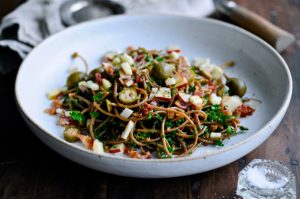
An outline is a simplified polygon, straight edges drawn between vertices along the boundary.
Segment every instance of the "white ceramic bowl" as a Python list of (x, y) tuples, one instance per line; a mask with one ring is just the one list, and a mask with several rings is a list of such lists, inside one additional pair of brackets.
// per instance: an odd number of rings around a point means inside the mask
[[(97, 170), (120, 175), (129, 176), (155, 178), (181, 176), (203, 172), (223, 166), (245, 155), (254, 149), (269, 137), (282, 119), (290, 102), (292, 87), (291, 76), (288, 67), (282, 58), (273, 48), (257, 37), (237, 27), (222, 22), (209, 19), (201, 19), (171, 16), (118, 16), (89, 22), (73, 27), (51, 37), (33, 50), (23, 63), (18, 73), (15, 90), (17, 102), (23, 117), (36, 135), (46, 144), (60, 154), (78, 163)], [(236, 67), (227, 70), (228, 75), (242, 78), (248, 86), (247, 96), (262, 100), (254, 115), (242, 120), (242, 124), (250, 128), (248, 132), (231, 138), (225, 141), (225, 146), (220, 148), (214, 146), (200, 147), (189, 157), (169, 159), (158, 159), (142, 160), (116, 156), (112, 154), (97, 155), (78, 144), (67, 143), (62, 136), (63, 129), (56, 124), (56, 118), (48, 115), (43, 112), (45, 108), (49, 107), (50, 103), (45, 94), (50, 90), (64, 86), (68, 73), (68, 69), (72, 63), (70, 56), (75, 50), (86, 58), (91, 68), (98, 66), (100, 57), (109, 50), (116, 50), (123, 51), (128, 45), (143, 46), (147, 48), (164, 49), (171, 44), (177, 44), (182, 48), (183, 54), (191, 58), (201, 57), (209, 58), (217, 65), (229, 60), (236, 61)]]

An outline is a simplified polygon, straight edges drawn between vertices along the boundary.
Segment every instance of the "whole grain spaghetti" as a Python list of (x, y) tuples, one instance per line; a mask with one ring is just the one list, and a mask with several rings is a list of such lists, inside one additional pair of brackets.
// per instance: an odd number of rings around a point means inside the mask
[(164, 50), (148, 50), (144, 48), (138, 48), (128, 47), (126, 52), (120, 53), (109, 52), (103, 59), (101, 65), (88, 73), (88, 64), (77, 52), (71, 56), (75, 59), (81, 59), (86, 68), (86, 72), (75, 71), (69, 75), (65, 88), (49, 92), (49, 97), (53, 102), (51, 108), (45, 110), (52, 115), (58, 115), (59, 122), (65, 129), (63, 134), (66, 141), (71, 142), (82, 142), (87, 149), (92, 150), (96, 153), (123, 153), (133, 158), (148, 159), (153, 157), (162, 158), (182, 157), (190, 154), (201, 145), (214, 145), (223, 146), (223, 140), (248, 129), (239, 125), (239, 118), (251, 115), (255, 110), (244, 103), (242, 97), (246, 91), (245, 83), (237, 78), (229, 78), (224, 72), (225, 64), (221, 67), (211, 64), (208, 59), (197, 59), (190, 63), (187, 57), (181, 56), (181, 51), (176, 45)]

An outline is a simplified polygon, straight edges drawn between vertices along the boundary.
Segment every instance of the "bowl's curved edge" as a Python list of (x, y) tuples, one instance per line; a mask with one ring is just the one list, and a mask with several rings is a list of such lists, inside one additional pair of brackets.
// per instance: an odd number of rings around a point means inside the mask
[[(255, 41), (261, 46), (275, 54), (281, 64), (284, 68), (288, 77), (288, 88), (286, 96), (280, 108), (276, 113), (265, 126), (255, 133), (246, 139), (238, 143), (232, 145), (223, 150), (218, 151), (218, 153), (223, 153), (239, 146), (245, 144), (253, 139), (260, 134), (264, 133), (267, 129), (271, 128), (275, 129), (283, 117), (288, 107), (292, 94), (292, 80), (290, 72), (288, 66), (278, 52), (274, 50), (271, 46), (261, 39), (254, 35), (240, 28), (227, 23), (218, 21), (213, 19), (198, 19), (190, 17), (178, 17), (181, 18), (185, 18), (188, 20), (196, 20), (201, 21), (207, 23), (212, 23), (226, 27), (234, 30), (240, 33), (250, 37)], [(26, 111), (22, 106), (22, 102), (18, 94), (18, 83), (20, 80), (22, 72), (25, 68), (28, 58), (22, 63), (19, 69), (16, 80), (15, 87), (15, 91), (16, 101), (20, 109), (28, 119), (31, 122), (44, 132), (48, 137), (62, 143), (68, 147), (70, 147), (81, 152), (87, 153), (98, 156), (92, 152), (82, 148), (78, 147), (66, 142), (59, 139), (52, 135), (40, 126), (30, 117)], [(208, 158), (203, 156), (193, 157), (187, 157), (175, 159), (163, 159), (165, 160), (158, 159), (144, 160), (138, 159), (134, 159), (119, 157), (112, 157), (104, 154), (103, 157), (110, 159), (118, 159), (123, 161), (138, 162), (149, 162), (158, 163), (156, 162), (165, 163), (184, 161)], [(67, 30), (52, 36), (33, 50), (30, 54), (32, 54), (39, 50), (46, 42), (50, 42), (55, 39), (59, 36), (65, 34), (66, 31), (76, 31), (76, 29), (94, 24), (104, 20), (118, 20), (118, 18), (124, 18), (124, 16), (114, 16), (103, 19), (87, 22), (74, 26)], [(150, 17), (154, 18), (159, 17), (175, 18), (178, 16), (150, 16), (144, 15), (138, 17)], [(212, 156), (217, 154), (212, 153), (210, 154), (206, 154), (206, 156)], [(279, 122), (275, 122), (276, 118)], [(129, 17), (134, 17), (132, 16), (126, 16)]]

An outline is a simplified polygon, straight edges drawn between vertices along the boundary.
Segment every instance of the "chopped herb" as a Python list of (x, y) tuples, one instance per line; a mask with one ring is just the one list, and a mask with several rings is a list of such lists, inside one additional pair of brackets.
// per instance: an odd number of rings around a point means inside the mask
[(232, 126), (227, 126), (226, 131), (228, 134), (233, 134), (234, 132), (234, 128), (233, 130)]
[(159, 62), (165, 61), (164, 60), (164, 58), (159, 56), (155, 59)]
[(168, 129), (170, 126), (170, 129), (173, 125), (173, 122), (169, 120), (167, 120), (165, 124), (165, 125)]
[(170, 146), (167, 147), (169, 152), (173, 152), (174, 151), (172, 147)]
[(71, 111), (70, 114), (71, 118), (76, 121), (83, 121), (84, 119), (84, 115), (79, 111)]
[(129, 140), (128, 143), (131, 148), (136, 148), (137, 145), (135, 144), (136, 143), (131, 140)]
[(182, 118), (181, 118), (175, 122), (175, 127), (177, 127), (183, 123), (184, 123), (184, 119)]
[(160, 157), (162, 159), (172, 158), (172, 156), (167, 155), (164, 151), (160, 150), (160, 152), (159, 150), (157, 154), (159, 158)]
[(149, 92), (151, 87), (150, 83), (147, 82), (146, 84), (146, 88)]
[(162, 138), (165, 138), (165, 135), (161, 135)]
[(101, 101), (102, 98), (104, 94), (102, 91), (100, 91), (95, 95), (93, 96), (93, 100), (96, 101)]
[[(166, 138), (166, 139), (171, 146), (174, 142), (172, 139), (173, 138), (168, 137), (170, 138)], [(169, 149), (169, 151), (170, 151), (170, 150)]]
[(90, 115), (95, 119), (99, 117), (100, 113), (98, 112), (90, 112)]
[(221, 106), (219, 105), (212, 105), (211, 108), (212, 109), (210, 110), (217, 111), (221, 110)]
[(155, 82), (160, 85), (163, 85), (164, 81), (162, 80), (156, 79), (155, 77), (151, 76), (151, 80)]
[(149, 112), (147, 118), (148, 120), (152, 119), (153, 115), (152, 112)]
[(239, 127), (240, 131), (239, 133), (246, 133), (244, 132), (249, 130), (247, 127), (241, 126)]
[(188, 88), (189, 93), (194, 93), (195, 89), (195, 86), (189, 86), (189, 90)]
[(245, 131), (250, 130), (246, 127), (242, 126), (238, 127), (241, 129), (239, 130)]
[(149, 62), (153, 61), (153, 59), (148, 53), (145, 58), (146, 61)]
[(172, 97), (176, 95), (177, 94), (175, 89), (171, 89), (171, 95)]
[(196, 73), (196, 72), (198, 69), (199, 68), (195, 66), (191, 66), (191, 71), (195, 73)]
[(137, 139), (140, 140), (144, 140), (145, 138), (149, 138), (150, 136), (150, 134), (138, 132), (136, 136)]
[(215, 145), (223, 147), (224, 145), (222, 141), (223, 140), (216, 140), (215, 143)]
[(161, 114), (156, 114), (156, 119), (160, 121), (162, 121), (163, 120), (163, 116), (159, 115)]
[(232, 117), (229, 116), (224, 114), (221, 110), (221, 106), (219, 105), (214, 105), (209, 108), (208, 107), (207, 114), (207, 121), (212, 122), (217, 122), (223, 125), (225, 125), (227, 121)]

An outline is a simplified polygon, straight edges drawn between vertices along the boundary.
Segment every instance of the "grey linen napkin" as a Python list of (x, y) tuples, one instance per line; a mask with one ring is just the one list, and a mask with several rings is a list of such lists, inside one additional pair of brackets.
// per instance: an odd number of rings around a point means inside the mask
[[(47, 37), (60, 31), (66, 28), (62, 23), (59, 11), (62, 4), (68, 0), (28, 0), (11, 13), (4, 17), (0, 25), (0, 73), (5, 74), (17, 67), (19, 63), (13, 62), (12, 57), (19, 57), (20, 61), (26, 57), (30, 51)], [(172, 14), (199, 17), (205, 16), (212, 12), (213, 8), (211, 0), (114, 0), (114, 1), (123, 5), (126, 10), (126, 14)]]

